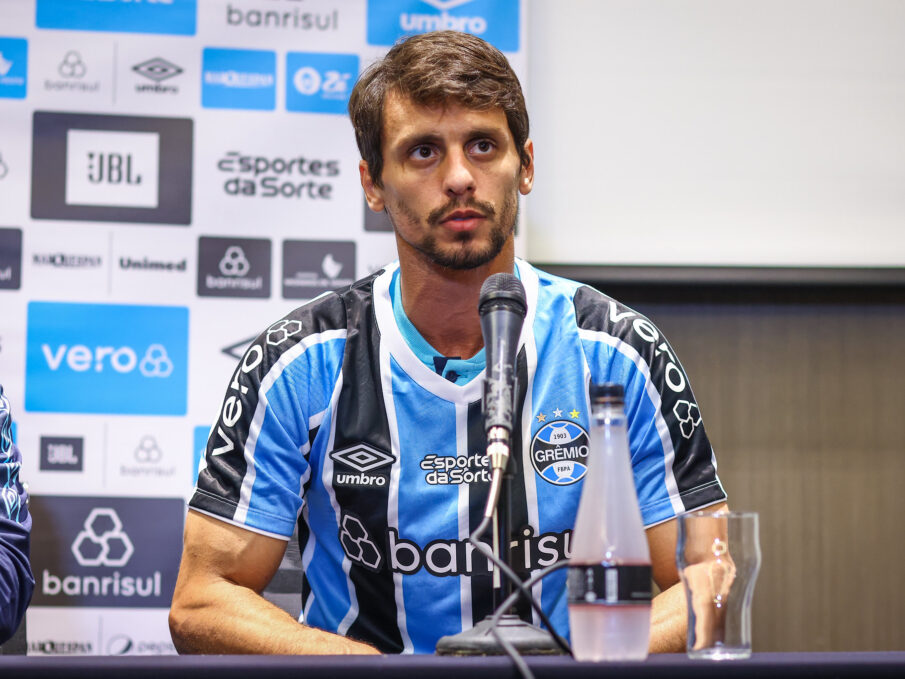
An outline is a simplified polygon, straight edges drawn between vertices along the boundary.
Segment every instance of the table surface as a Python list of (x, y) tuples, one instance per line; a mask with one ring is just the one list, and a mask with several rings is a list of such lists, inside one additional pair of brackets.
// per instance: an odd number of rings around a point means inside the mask
[[(519, 674), (509, 657), (443, 657), (424, 655), (418, 656), (96, 656), (89, 657), (0, 656), (0, 677), (31, 678), (124, 677), (131, 679), (167, 679), (184, 676), (194, 679), (247, 679), (257, 673), (266, 679), (295, 678), (316, 679), (321, 677), (331, 679), (385, 677), (447, 679), (518, 678)], [(716, 661), (690, 660), (682, 654), (655, 655), (640, 663), (579, 663), (568, 657), (527, 657), (527, 662), (537, 679), (564, 679), (594, 677), (619, 678), (694, 679), (710, 677), (778, 678), (785, 677), (824, 677), (836, 679), (851, 677), (905, 677), (905, 652), (853, 652), (849, 653), (756, 653), (748, 660)]]

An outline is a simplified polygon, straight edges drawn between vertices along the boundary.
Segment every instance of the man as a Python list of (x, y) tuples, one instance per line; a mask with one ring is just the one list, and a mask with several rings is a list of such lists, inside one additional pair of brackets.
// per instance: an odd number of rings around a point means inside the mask
[[(520, 385), (514, 446), (521, 470), (513, 484), (513, 564), (524, 573), (565, 557), (582, 485), (550, 470), (553, 431), (569, 433), (576, 451), (588, 436), (588, 382), (621, 381), (626, 388), (634, 471), (652, 555), (654, 579), (664, 591), (654, 600), (652, 650), (681, 650), (684, 646), (684, 602), (674, 563), (676, 512), (724, 501), (709, 446), (686, 378), (670, 347), (647, 320), (590, 288), (541, 273), (514, 257), (513, 237), (519, 194), (528, 194), (534, 181), (534, 155), (521, 88), (505, 57), (482, 40), (464, 33), (440, 32), (406, 39), (362, 75), (351, 96), (350, 113), (361, 153), (360, 178), (370, 209), (386, 212), (394, 226), (400, 261), (344, 290), (320, 296), (269, 327), (248, 350), (231, 380), (218, 422), (214, 425), (186, 524), (185, 550), (169, 619), (175, 644), (181, 652), (351, 653), (433, 651), (437, 638), (470, 627), (491, 612), (491, 569), (465, 540), (482, 515), (489, 479), (480, 412), (484, 351), (477, 306), (481, 284), (491, 273), (515, 272), (525, 286), (529, 307), (518, 357)], [(276, 570), (297, 522), (304, 565), (302, 625), (259, 596)], [(563, 571), (557, 571), (534, 590), (558, 630), (568, 633)]]
[(6, 642), (16, 631), (24, 618), (34, 587), (34, 580), (29, 561), (29, 539), (32, 520), (27, 508), (27, 494), (19, 478), (21, 459), (18, 449), (12, 440), (10, 408), (9, 403), (0, 384), (0, 644)]

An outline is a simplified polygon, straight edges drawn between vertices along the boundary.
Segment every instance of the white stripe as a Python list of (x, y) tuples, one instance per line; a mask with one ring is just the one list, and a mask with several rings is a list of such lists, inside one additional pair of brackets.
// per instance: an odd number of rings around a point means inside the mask
[[(399, 534), (399, 519), (398, 504), (401, 463), (400, 440), (393, 392), (390, 349), (386, 341), (380, 341), (380, 356), (379, 354), (381, 382), (391, 446), (391, 453), (397, 461), (391, 467), (388, 491), (387, 520), (387, 527), (395, 530)], [(413, 653), (413, 645), (407, 630), (407, 622), (404, 602), (402, 573), (394, 573), (393, 577), (397, 615), (397, 623), (403, 645), (403, 653)], [(389, 569), (389, 564), (385, 565)]]
[(256, 473), (254, 458), (256, 444), (267, 409), (267, 393), (289, 365), (311, 347), (337, 339), (346, 339), (347, 329), (338, 329), (315, 334), (305, 337), (290, 349), (282, 354), (279, 359), (266, 374), (258, 390), (258, 400), (244, 448), (244, 456), (246, 463), (246, 473), (241, 485), (239, 501), (233, 518), (241, 523), (246, 521)]
[(579, 335), (582, 340), (604, 343), (612, 347), (632, 361), (645, 378), (645, 390), (654, 407), (655, 413), (655, 422), (664, 452), (664, 467), (665, 483), (671, 504), (675, 513), (682, 513), (685, 508), (680, 496), (673, 469), (675, 454), (668, 426), (661, 412), (662, 402), (659, 394), (651, 379), (649, 366), (633, 347), (620, 339), (602, 331), (593, 331), (585, 329), (579, 329)]
[[(469, 526), (470, 484), (460, 483), (458, 487), (458, 538), (466, 544), (466, 554), (469, 545), (467, 541), (470, 534)], [(473, 626), (472, 582), (470, 574), (459, 576), (460, 592), (461, 628), (467, 630)], [(456, 418), (456, 453), (458, 457), (468, 457), (468, 404), (455, 404)]]

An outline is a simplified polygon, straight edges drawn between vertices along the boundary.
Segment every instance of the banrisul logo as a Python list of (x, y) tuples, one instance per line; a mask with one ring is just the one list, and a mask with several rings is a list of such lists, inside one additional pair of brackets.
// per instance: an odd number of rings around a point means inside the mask
[(336, 114), (345, 114), (351, 89), (358, 75), (359, 59), (357, 55), (346, 54), (297, 53), (291, 52), (287, 54), (286, 108), (290, 111)]
[(188, 309), (184, 307), (140, 306), (30, 302), (28, 308), (25, 410), (47, 412), (152, 415), (182, 415), (186, 414), (188, 361)]
[(196, 10), (197, 0), (129, 0), (37, 0), (36, 11), (36, 24), (38, 28), (182, 35), (194, 35), (196, 31)]
[(265, 110), (274, 110), (276, 98), (276, 55), (273, 51), (212, 48), (205, 48), (203, 52), (202, 87), (202, 107), (207, 108)]
[(27, 90), (27, 40), (20, 38), (14, 38), (0, 37), (0, 98), (25, 98)]
[(589, 439), (586, 430), (573, 421), (554, 421), (542, 426), (532, 441), (531, 452), (532, 463), (537, 473), (547, 481), (555, 485), (569, 485), (577, 482), (586, 475), (589, 452)]
[(34, 541), (31, 556), (36, 582), (33, 604), (41, 606), (142, 607), (168, 607), (172, 596), (181, 552), (181, 528), (185, 502), (177, 498), (56, 497), (32, 497), (30, 509), (36, 521), (40, 520), (42, 525), (54, 527), (54, 539)]
[(367, 21), (367, 40), (370, 45), (392, 46), (401, 36), (440, 30), (455, 30), (479, 36), (503, 51), (514, 52), (519, 50), (519, 0), (368, 0)]

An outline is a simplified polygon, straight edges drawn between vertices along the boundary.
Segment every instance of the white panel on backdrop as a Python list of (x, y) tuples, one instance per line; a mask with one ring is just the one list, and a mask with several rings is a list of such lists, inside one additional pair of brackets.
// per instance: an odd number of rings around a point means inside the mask
[(37, 107), (65, 108), (71, 110), (101, 110), (109, 108), (113, 104), (114, 92), (114, 46), (109, 39), (95, 39), (84, 33), (68, 33), (61, 36), (43, 33), (36, 36), (30, 43), (29, 100)]
[(171, 655), (176, 653), (169, 634), (167, 619), (168, 609), (118, 610), (83, 608), (73, 615), (70, 609), (54, 607), (41, 607), (29, 611), (28, 655)]
[(30, 134), (31, 124), (29, 111), (11, 100), (0, 98), (0, 165), (0, 227), (23, 227), (28, 216), (28, 205), (30, 168)]
[(31, 295), (37, 298), (59, 300), (104, 300), (110, 291), (110, 269), (112, 235), (95, 229), (79, 229), (68, 223), (45, 223), (29, 225), (29, 237), (24, 240), (23, 267), (23, 279)]

